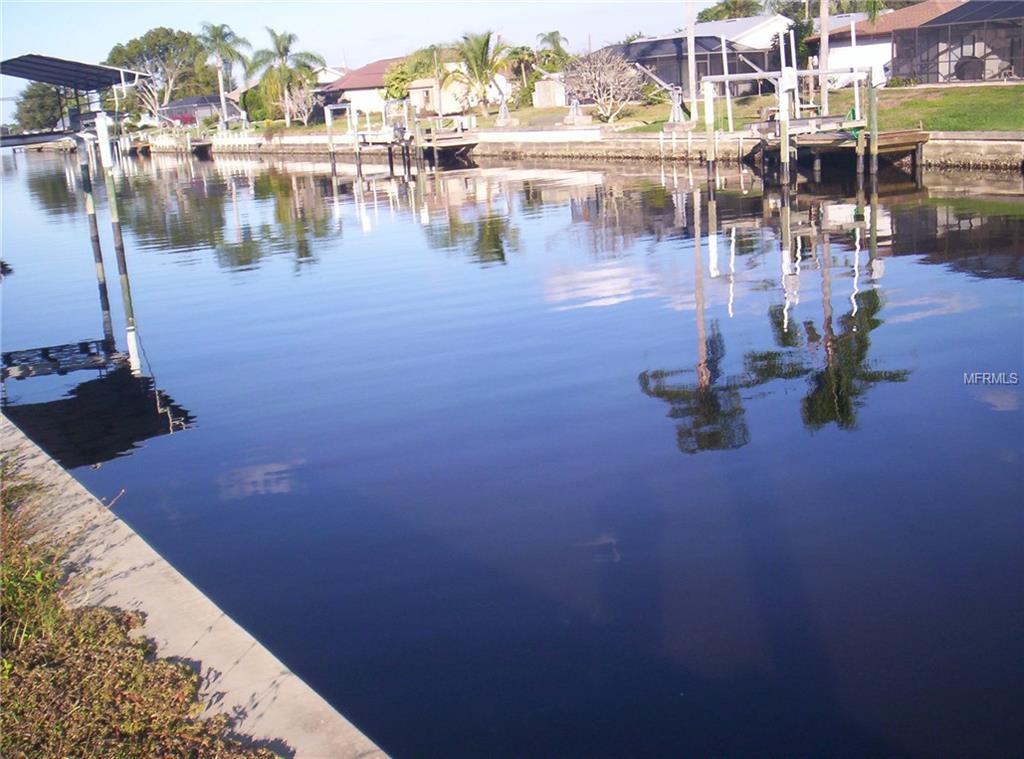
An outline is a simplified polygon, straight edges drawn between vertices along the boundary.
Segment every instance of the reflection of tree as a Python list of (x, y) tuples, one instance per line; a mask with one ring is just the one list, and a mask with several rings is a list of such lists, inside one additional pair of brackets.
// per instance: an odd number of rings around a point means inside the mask
[(78, 207), (77, 200), (74, 193), (68, 186), (67, 176), (64, 172), (55, 171), (41, 172), (29, 172), (27, 176), (27, 184), (29, 192), (38, 205), (47, 213), (53, 215), (64, 215), (77, 213)]
[(126, 186), (118, 190), (122, 223), (131, 229), (137, 239), (145, 245), (162, 250), (191, 250), (202, 247), (216, 248), (223, 240), (225, 195), (223, 185), (190, 178), (175, 169), (153, 176), (136, 177)]
[[(741, 392), (775, 381), (807, 377), (808, 389), (800, 404), (803, 424), (814, 431), (832, 422), (844, 430), (856, 427), (856, 410), (864, 405), (866, 391), (880, 382), (905, 382), (910, 371), (876, 369), (869, 359), (870, 333), (883, 323), (878, 316), (883, 304), (877, 289), (854, 293), (852, 309), (840, 318), (838, 334), (834, 328), (831, 299), (831, 278), (827, 260), (822, 267), (822, 317), (821, 333), (809, 319), (799, 328), (788, 324), (785, 305), (770, 306), (768, 316), (776, 349), (748, 351), (744, 356), (742, 375), (723, 379), (721, 367), (725, 354), (724, 342), (716, 321), (711, 322), (711, 334), (706, 336), (700, 216), (698, 212), (692, 213), (695, 269), (695, 319), (698, 341), (698, 357), (695, 382), (672, 381), (690, 374), (690, 370), (660, 370), (643, 372), (638, 379), (643, 393), (670, 403), (669, 417), (677, 420), (677, 444), (686, 453), (740, 448), (750, 441)], [(715, 219), (713, 200), (709, 205), (709, 218)], [(695, 192), (694, 209), (700, 209), (699, 195)], [(824, 352), (824, 366), (819, 366), (818, 352)]]
[(671, 384), (671, 378), (689, 374), (689, 370), (643, 372), (639, 379), (642, 391), (649, 396), (659, 398), (670, 404), (669, 417), (677, 420), (677, 443), (681, 451), (692, 454), (699, 451), (737, 449), (749, 442), (749, 431), (745, 422), (745, 413), (737, 384), (730, 382), (720, 383), (720, 363), (724, 356), (724, 343), (716, 322), (712, 322), (711, 336), (705, 341), (707, 360), (696, 368), (697, 384)]
[[(712, 322), (710, 337), (706, 333), (699, 191), (695, 189), (692, 225), (694, 242), (695, 322), (697, 333), (698, 362), (696, 368), (697, 382), (693, 384), (671, 384), (665, 380), (679, 375), (688, 374), (688, 370), (642, 372), (638, 380), (644, 394), (662, 399), (670, 404), (669, 418), (677, 419), (677, 443), (681, 451), (692, 454), (699, 451), (736, 449), (746, 445), (750, 438), (738, 385), (732, 381), (722, 381), (722, 365), (725, 355), (725, 344), (716, 320)], [(717, 234), (717, 229), (712, 229), (711, 234)]]
[(872, 368), (868, 358), (870, 343), (870, 332), (883, 323), (877, 316), (882, 304), (877, 290), (871, 289), (857, 295), (858, 307), (855, 314), (849, 313), (841, 318), (842, 331), (837, 335), (826, 338), (826, 366), (809, 377), (810, 388), (802, 403), (801, 412), (804, 424), (814, 430), (832, 422), (845, 429), (853, 428), (856, 424), (855, 410), (864, 405), (863, 395), (874, 385), (881, 382), (904, 382), (909, 374), (909, 370), (879, 370)]
[(428, 244), (434, 249), (459, 250), (468, 254), (481, 264), (502, 264), (506, 262), (506, 253), (517, 249), (519, 242), (518, 230), (507, 217), (491, 213), (474, 220), (464, 220), (455, 206), (448, 209), (447, 218), (441, 217), (427, 225), (424, 230)]
[(299, 262), (314, 260), (313, 240), (329, 235), (329, 221), (322, 186), (314, 177), (284, 174), (274, 171), (256, 177), (251, 183), (255, 200), (272, 202), (272, 219), (260, 222), (242, 222), (238, 206), (237, 178), (228, 176), (223, 182), (188, 177), (175, 169), (156, 176), (135, 178), (122, 194), (122, 218), (140, 241), (155, 248), (172, 251), (208, 248), (214, 250), (219, 264), (229, 268), (245, 268), (255, 266), (267, 255), (290, 254)]
[(582, 230), (586, 237), (587, 248), (598, 257), (616, 258), (620, 256), (642, 236), (648, 236), (660, 241), (677, 226), (676, 201), (668, 190), (660, 184), (649, 183), (636, 187), (623, 188), (614, 186), (603, 186), (596, 188), (592, 196), (570, 200), (571, 219), (574, 223), (583, 225)]

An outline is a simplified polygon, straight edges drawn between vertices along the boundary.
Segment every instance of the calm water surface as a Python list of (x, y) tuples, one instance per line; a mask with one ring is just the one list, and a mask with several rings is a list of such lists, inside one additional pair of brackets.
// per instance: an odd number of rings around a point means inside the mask
[[(117, 352), (107, 367), (5, 381), (5, 411), (101, 498), (125, 491), (115, 510), (190, 579), (390, 753), (400, 756), (1007, 756), (1024, 749), (1024, 521), (1021, 386), (963, 384), (964, 372), (1021, 372), (1024, 361), (1024, 204), (1019, 177), (926, 176), (923, 190), (898, 180), (860, 208), (853, 190), (805, 184), (789, 209), (748, 176), (731, 176), (713, 204), (682, 168), (516, 166), (457, 171), (410, 187), (333, 185), (323, 166), (237, 159), (203, 163), (157, 158), (128, 165), (117, 180), (140, 351), (137, 375), (126, 366), (126, 325), (106, 202), (100, 197), (99, 224)], [(3, 155), (3, 351), (103, 340), (103, 318), (83, 200), (74, 168), (58, 156)]]

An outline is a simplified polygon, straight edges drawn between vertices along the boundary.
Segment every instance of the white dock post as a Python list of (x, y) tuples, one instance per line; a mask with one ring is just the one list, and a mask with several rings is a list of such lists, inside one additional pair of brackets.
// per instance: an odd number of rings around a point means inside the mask
[[(727, 108), (727, 117), (728, 129), (731, 134), (734, 130), (733, 111), (730, 85), (727, 80), (724, 85)], [(723, 74), (729, 76), (725, 37), (721, 35), (720, 40), (721, 55), (723, 68)]]

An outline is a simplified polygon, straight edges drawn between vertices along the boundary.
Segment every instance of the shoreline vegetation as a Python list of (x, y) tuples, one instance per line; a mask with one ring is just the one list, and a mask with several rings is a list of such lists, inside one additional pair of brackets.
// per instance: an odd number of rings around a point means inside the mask
[(3, 613), (0, 622), (0, 701), (0, 755), (11, 758), (83, 756), (124, 757), (212, 757), (216, 759), (271, 759), (278, 755), (266, 748), (248, 748), (230, 735), (230, 724), (226, 715), (200, 719), (199, 677), (186, 663), (155, 657), (153, 643), (132, 633), (144, 619), (140, 613), (94, 606), (74, 607), (67, 603), (68, 580), (64, 559), (66, 547), (47, 537), (38, 520), (39, 505), (49, 496), (45, 488), (27, 476), (11, 452), (0, 452), (0, 499), (2, 506), (0, 573)]

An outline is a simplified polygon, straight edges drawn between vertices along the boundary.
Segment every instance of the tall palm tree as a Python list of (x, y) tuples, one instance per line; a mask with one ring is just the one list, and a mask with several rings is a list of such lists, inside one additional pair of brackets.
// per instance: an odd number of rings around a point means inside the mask
[(497, 39), (493, 32), (487, 31), (477, 34), (464, 34), (461, 40), (453, 48), (456, 58), (460, 65), (455, 69), (443, 73), (443, 78), (461, 82), (476, 99), (478, 107), (482, 116), (487, 116), (487, 89), (494, 81), (496, 76), (506, 65), (509, 46)]
[(234, 64), (239, 63), (245, 66), (247, 61), (242, 49), (251, 49), (251, 45), (246, 39), (239, 36), (226, 24), (211, 24), (205, 21), (202, 26), (202, 31), (199, 37), (200, 43), (207, 58), (212, 58), (218, 74), (218, 83), (221, 108), (221, 123), (222, 129), (227, 122), (227, 107), (225, 91), (225, 69), (230, 77)]
[(293, 50), (298, 38), (295, 34), (287, 32), (279, 33), (268, 27), (267, 31), (271, 38), (271, 47), (254, 52), (249, 67), (249, 73), (263, 72), (262, 80), (271, 80), (283, 95), (286, 127), (291, 126), (291, 106), (290, 89), (303, 77), (308, 77), (314, 66), (326, 66), (325, 59), (319, 55), (311, 52), (297, 52)]
[(558, 30), (553, 30), (545, 33), (541, 33), (537, 35), (538, 46), (544, 48), (551, 50), (561, 55), (567, 55), (564, 44), (568, 44), (568, 39), (562, 35)]

